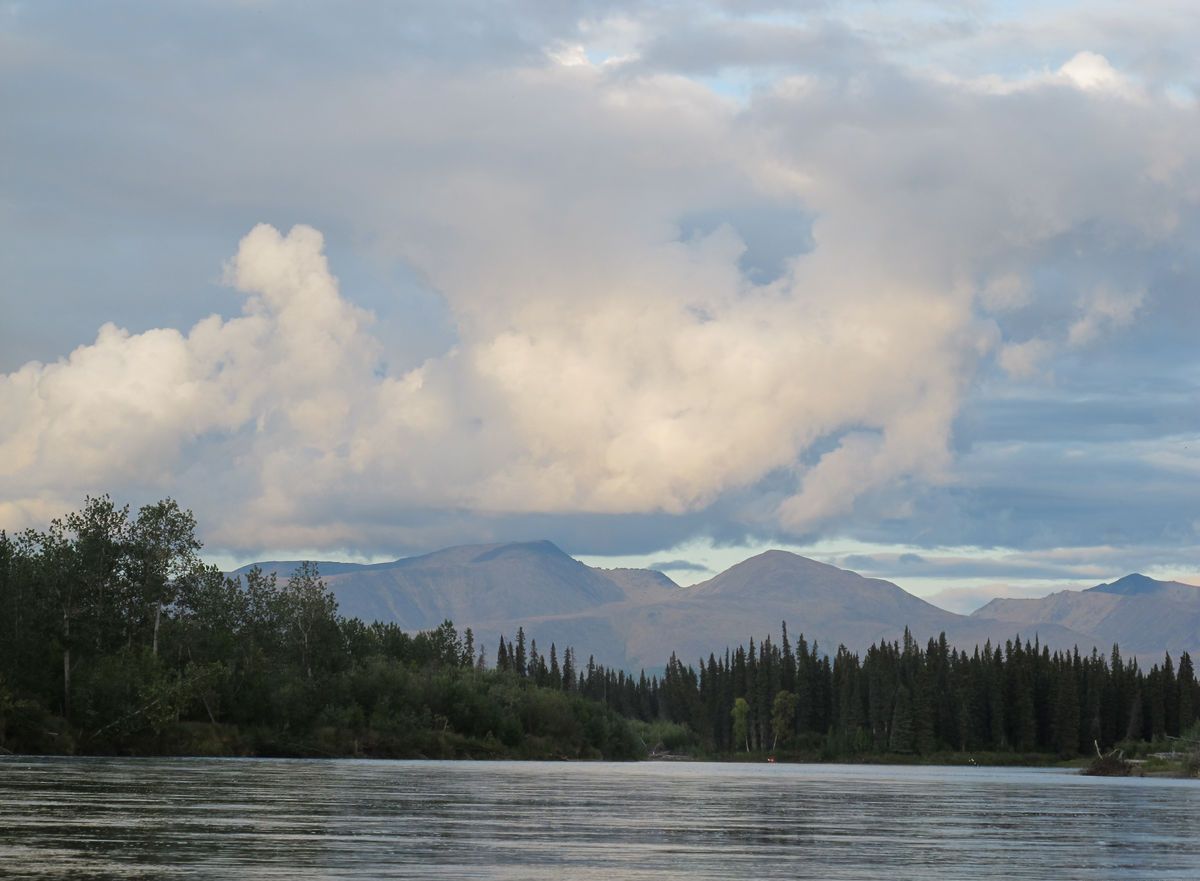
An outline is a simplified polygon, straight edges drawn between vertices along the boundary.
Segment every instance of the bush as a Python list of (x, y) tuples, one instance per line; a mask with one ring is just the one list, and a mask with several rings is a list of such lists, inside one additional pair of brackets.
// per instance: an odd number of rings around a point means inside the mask
[(678, 753), (695, 752), (699, 747), (699, 738), (687, 725), (661, 720), (651, 722), (634, 721), (631, 725), (631, 731), (649, 753), (659, 752)]

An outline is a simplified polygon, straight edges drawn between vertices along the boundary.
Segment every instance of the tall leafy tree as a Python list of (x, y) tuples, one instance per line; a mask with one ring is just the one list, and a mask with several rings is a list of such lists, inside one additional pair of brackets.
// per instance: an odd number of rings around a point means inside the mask
[(737, 697), (731, 710), (732, 726), (732, 735), (735, 746), (744, 746), (745, 751), (750, 752), (749, 733), (749, 721), (750, 705), (744, 697)]
[(774, 750), (781, 740), (786, 742), (791, 736), (793, 732), (798, 698), (792, 693), (785, 690), (779, 690), (775, 696), (772, 709), (772, 731), (773, 737), (771, 749)]
[(191, 511), (181, 509), (177, 502), (169, 498), (140, 508), (129, 535), (133, 559), (137, 567), (138, 604), (147, 610), (150, 620), (152, 654), (158, 655), (159, 637), (163, 610), (174, 601), (178, 579), (199, 565), (198, 553), (201, 545), (195, 534), (196, 522)]
[(315, 652), (333, 633), (336, 626), (336, 600), (323, 581), (315, 563), (303, 562), (291, 575), (283, 591), (284, 619), (287, 623), (287, 628), (300, 652), (301, 665), (307, 678), (311, 680), (313, 660)]

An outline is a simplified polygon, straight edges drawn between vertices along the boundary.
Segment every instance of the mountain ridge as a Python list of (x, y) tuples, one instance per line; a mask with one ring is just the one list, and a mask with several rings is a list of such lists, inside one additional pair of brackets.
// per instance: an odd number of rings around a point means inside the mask
[[(394, 622), (408, 630), (432, 628), (448, 618), (461, 628), (471, 627), (483, 646), (502, 634), (511, 638), (520, 626), (544, 648), (553, 642), (612, 666), (660, 668), (672, 652), (689, 661), (779, 631), (781, 623), (831, 652), (840, 644), (858, 652), (882, 640), (900, 640), (906, 627), (920, 642), (946, 633), (949, 642), (967, 650), (989, 641), (998, 645), (1019, 636), (1061, 649), (1110, 647), (1104, 627), (1095, 632), (1093, 619), (1037, 613), (1032, 608), (995, 606), (988, 613), (965, 616), (942, 609), (890, 583), (776, 548), (757, 554), (694, 586), (681, 587), (658, 570), (589, 567), (545, 540), (457, 546), (389, 562), (369, 564), (317, 564), (345, 615)], [(1127, 596), (1102, 590), (1092, 594), (1097, 620), (1122, 601), (1136, 607), (1146, 590)], [(258, 564), (286, 579), (288, 560)], [(1129, 576), (1111, 583), (1120, 591), (1144, 584)], [(1155, 582), (1198, 592), (1191, 586)]]
[(1165, 652), (1177, 656), (1184, 651), (1194, 654), (1200, 647), (1200, 587), (1176, 581), (1159, 581), (1137, 572), (1111, 582), (1099, 584), (1081, 591), (1062, 590), (1041, 598), (1020, 599), (996, 598), (971, 614), (972, 618), (1003, 621), (1012, 626), (1036, 626), (1054, 624), (1083, 632), (1091, 636), (1099, 646), (1119, 645), (1123, 653), (1148, 660), (1160, 661)]

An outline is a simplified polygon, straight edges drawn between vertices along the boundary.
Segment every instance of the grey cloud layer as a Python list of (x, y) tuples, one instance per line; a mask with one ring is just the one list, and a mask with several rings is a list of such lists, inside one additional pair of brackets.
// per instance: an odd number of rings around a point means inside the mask
[[(803, 537), (832, 531), (890, 540), (1041, 546), (1095, 540), (1194, 548), (1196, 467), (1195, 364), (1198, 169), (1196, 110), (1131, 61), (1128, 75), (1082, 44), (1016, 76), (942, 65), (824, 12), (809, 21), (738, 20), (722, 30), (717, 11), (683, 30), (672, 7), (520, 6), (468, 16), (366, 9), (328, 32), (266, 4), (245, 30), (246, 7), (208, 7), (194, 24), (117, 16), (98, 39), (50, 8), (32, 23), (12, 14), (2, 36), (28, 89), (3, 91), (14, 121), (4, 141), (22, 169), (0, 217), (12, 242), (5, 308), (44, 350), (54, 335), (34, 315), (42, 270), (61, 305), (100, 315), (111, 297), (123, 319), (58, 363), (12, 363), (0, 386), (0, 523), (11, 528), (60, 512), (88, 491), (177, 495), (214, 528), (209, 543), (234, 551), (269, 547), (398, 550), (541, 530), (582, 550), (618, 552), (587, 535), (623, 516), (640, 526), (611, 533), (648, 552), (695, 533)], [(754, 69), (750, 98), (733, 102), (708, 77), (733, 68)], [(228, 273), (242, 299), (210, 286), (238, 237), (250, 229)], [(1138, 514), (1124, 531), (1107, 512), (1120, 499)], [(1126, 498), (1139, 485), (1156, 490), (1154, 511)], [(1003, 40), (986, 28), (960, 34), (960, 45)], [(403, 266), (406, 280), (392, 298), (377, 289), (395, 285), (389, 266)], [(926, 47), (944, 56), (953, 40), (944, 33)], [(137, 292), (117, 295), (124, 271)]]

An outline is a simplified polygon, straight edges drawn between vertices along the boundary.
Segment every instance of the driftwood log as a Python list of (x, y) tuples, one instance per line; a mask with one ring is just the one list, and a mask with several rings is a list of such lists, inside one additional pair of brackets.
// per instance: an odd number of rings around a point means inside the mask
[(1115, 748), (1107, 753), (1102, 752), (1097, 741), (1093, 740), (1097, 757), (1092, 762), (1090, 766), (1083, 771), (1084, 775), (1097, 776), (1129, 776), (1133, 771), (1134, 766), (1124, 758), (1123, 751)]

